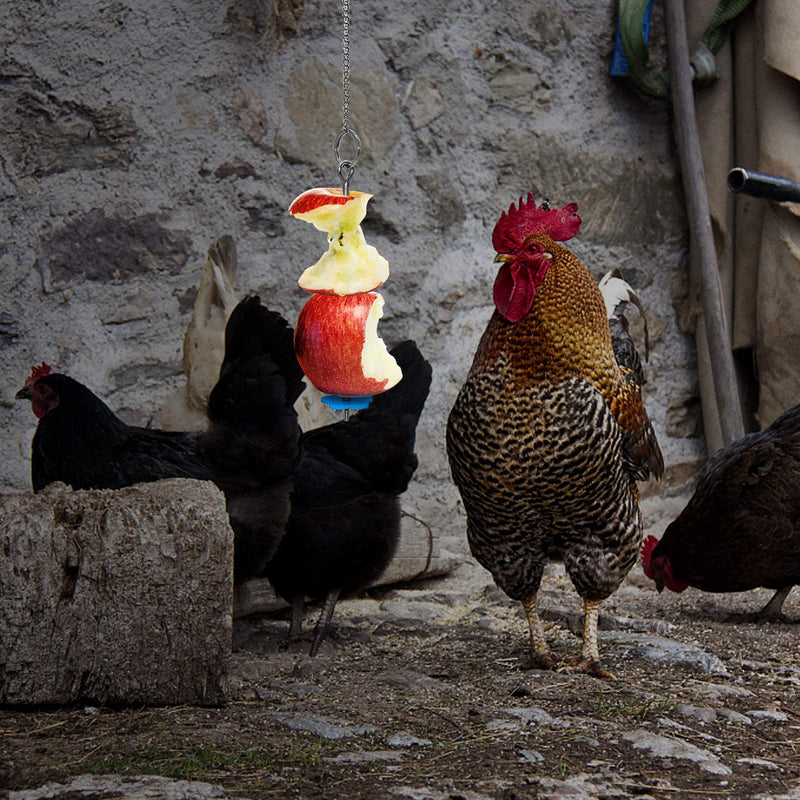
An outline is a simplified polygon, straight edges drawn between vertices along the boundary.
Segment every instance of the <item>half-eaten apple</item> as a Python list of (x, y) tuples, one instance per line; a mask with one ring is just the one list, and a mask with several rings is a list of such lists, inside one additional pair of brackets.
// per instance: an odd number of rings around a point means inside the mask
[(390, 273), (387, 260), (380, 255), (375, 247), (367, 244), (360, 225), (366, 214), (367, 204), (372, 195), (355, 191), (346, 196), (338, 188), (315, 188), (302, 193), (290, 205), (289, 212), (298, 218), (310, 222), (318, 229), (328, 233), (328, 249), (318, 262), (304, 271), (297, 283), (307, 291), (341, 295), (372, 291), (384, 283)]
[(322, 392), (347, 397), (372, 395), (388, 390), (402, 379), (402, 371), (377, 332), (378, 320), (382, 317), (384, 300), (377, 291), (340, 296), (316, 293), (307, 302), (300, 314), (295, 329), (294, 342), (297, 358), (308, 379)]

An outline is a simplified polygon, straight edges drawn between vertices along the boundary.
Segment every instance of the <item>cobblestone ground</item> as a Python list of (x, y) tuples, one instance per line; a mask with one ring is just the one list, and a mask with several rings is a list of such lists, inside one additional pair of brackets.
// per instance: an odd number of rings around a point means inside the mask
[[(308, 641), (286, 646), (286, 614), (238, 621), (229, 703), (223, 708), (76, 709), (32, 712), (3, 711), (0, 726), (12, 798), (200, 797), (405, 798), (416, 800), (669, 797), (800, 798), (800, 673), (794, 623), (758, 624), (740, 620), (743, 613), (756, 610), (771, 596), (767, 591), (715, 596), (689, 590), (682, 595), (657, 594), (637, 567), (601, 614), (600, 652), (615, 680), (526, 669), (525, 623), (520, 610), (491, 585), (488, 574), (469, 562), (451, 576), (404, 588), (378, 589), (365, 598), (339, 604), (335, 634), (314, 660), (307, 657)], [(580, 603), (560, 567), (547, 574), (540, 602), (555, 652), (566, 659), (579, 651)], [(785, 607), (788, 618), (800, 618), (800, 603), (791, 595)]]

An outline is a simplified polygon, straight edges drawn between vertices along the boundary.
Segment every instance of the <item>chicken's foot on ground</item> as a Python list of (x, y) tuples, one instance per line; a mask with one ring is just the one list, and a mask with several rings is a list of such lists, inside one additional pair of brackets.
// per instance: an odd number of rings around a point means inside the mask
[(522, 601), (529, 627), (532, 664), (533, 668), (553, 669), (557, 662), (546, 641), (543, 625), (537, 612), (536, 599), (536, 593), (528, 601)]
[(333, 612), (339, 596), (339, 589), (329, 591), (325, 598), (320, 616), (315, 628), (314, 638), (310, 652), (311, 657), (316, 656), (322, 643), (328, 632)]
[(597, 601), (584, 599), (585, 618), (584, 622), (582, 650), (579, 659), (575, 663), (561, 665), (559, 669), (571, 673), (586, 673), (601, 678), (615, 678), (616, 676), (603, 668), (600, 662), (599, 651), (597, 640), (597, 631), (599, 612), (601, 601)]
[(768, 602), (760, 611), (752, 613), (735, 613), (727, 616), (725, 621), (731, 623), (739, 623), (743, 622), (758, 623), (790, 623), (791, 621), (782, 611), (782, 607), (785, 601), (794, 586), (792, 585), (778, 590)]

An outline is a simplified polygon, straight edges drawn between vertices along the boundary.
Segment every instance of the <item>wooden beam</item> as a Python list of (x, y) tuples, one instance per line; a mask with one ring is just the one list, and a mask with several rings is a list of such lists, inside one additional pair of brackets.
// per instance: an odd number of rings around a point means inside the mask
[(697, 127), (684, 5), (684, 0), (664, 0), (671, 93), (675, 120), (675, 130), (693, 248), (697, 255), (698, 276), (706, 328), (712, 373), (723, 441), (726, 446), (745, 434), (735, 368), (723, 303), (721, 284), (707, 195), (704, 169)]

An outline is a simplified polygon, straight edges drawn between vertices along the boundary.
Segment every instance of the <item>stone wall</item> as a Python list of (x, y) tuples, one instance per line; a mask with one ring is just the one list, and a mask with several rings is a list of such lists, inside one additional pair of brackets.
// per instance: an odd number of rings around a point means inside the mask
[[(0, 486), (6, 490), (28, 488), (28, 452), (35, 421), (27, 405), (12, 400), (32, 364), (43, 360), (89, 385), (129, 422), (158, 424), (163, 400), (182, 383), (181, 347), (206, 249), (218, 235), (231, 233), (239, 245), (239, 290), (254, 290), (293, 322), (306, 299), (295, 279), (326, 247), (322, 234), (285, 213), (293, 197), (311, 186), (338, 185), (332, 147), (341, 122), (339, 3), (332, 0), (226, 0), (62, 0), (5, 2), (0, 77), (0, 359), (2, 365)], [(686, 226), (667, 109), (641, 101), (607, 75), (616, 3), (585, 0), (479, 3), (354, 0), (352, 14), (352, 115), (365, 147), (351, 188), (374, 193), (364, 232), (391, 264), (381, 331), (388, 343), (413, 336), (434, 365), (434, 385), (419, 433), (420, 470), (405, 503), (446, 537), (464, 540), (444, 450), (444, 422), (490, 311), (494, 268), (490, 234), (501, 209), (529, 190), (554, 202), (578, 201), (585, 224), (573, 247), (595, 276), (620, 266), (648, 308), (652, 349), (646, 398), (668, 463), (667, 485), (680, 485), (692, 474), (703, 449), (697, 425), (695, 358), (691, 342), (680, 330), (675, 304), (686, 292)], [(653, 500), (650, 523), (662, 512)]]

